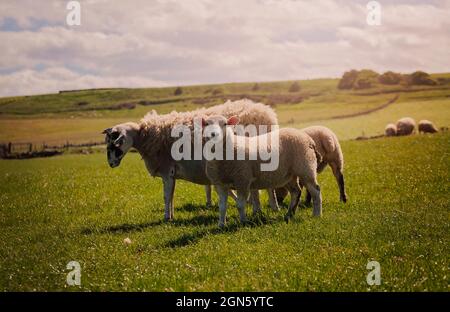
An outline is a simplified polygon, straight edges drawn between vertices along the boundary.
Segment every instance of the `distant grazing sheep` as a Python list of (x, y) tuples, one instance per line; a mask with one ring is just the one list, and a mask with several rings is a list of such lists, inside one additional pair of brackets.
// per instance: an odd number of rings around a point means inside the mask
[(420, 134), (420, 132), (427, 133), (435, 133), (439, 131), (437, 129), (431, 121), (427, 120), (420, 120), (418, 124), (418, 130)]
[[(219, 208), (220, 214), (219, 227), (224, 227), (226, 220), (227, 199), (230, 189), (236, 189), (238, 198), (237, 203), (241, 222), (246, 221), (245, 207), (247, 198), (250, 190), (271, 189), (287, 185), (291, 196), (291, 202), (285, 218), (286, 222), (293, 216), (299, 201), (301, 190), (297, 183), (297, 177), (301, 184), (305, 186), (312, 195), (314, 204), (313, 215), (320, 216), (322, 212), (322, 202), (320, 188), (316, 180), (318, 162), (322, 161), (316, 149), (314, 141), (304, 132), (297, 129), (283, 128), (274, 132), (257, 136), (245, 138), (245, 145), (233, 144), (235, 156), (240, 150), (245, 156), (245, 160), (206, 160), (206, 175), (217, 189), (219, 194)], [(233, 116), (227, 119), (222, 116), (211, 116), (204, 120), (204, 125), (212, 127), (206, 134), (206, 140), (219, 137), (223, 143), (232, 135), (232, 142), (237, 142), (237, 137), (227, 125), (236, 125), (239, 121), (239, 117)], [(249, 151), (251, 146), (257, 147), (259, 142), (270, 142), (270, 135), (278, 135), (279, 139), (278, 146), (269, 145), (271, 151), (279, 156), (278, 166), (272, 171), (265, 171), (261, 170), (262, 161), (258, 152), (255, 160), (249, 160)]]
[(396, 136), (397, 132), (397, 128), (395, 124), (389, 123), (391, 124), (388, 124), (385, 128), (385, 136), (389, 137), (393, 136)]
[(405, 117), (398, 120), (396, 125), (397, 127), (397, 134), (398, 136), (407, 135), (414, 133), (415, 127), (416, 125), (415, 120), (409, 117)]
[(210, 183), (205, 173), (204, 162), (200, 160), (187, 160), (175, 161), (171, 155), (171, 146), (178, 139), (171, 136), (172, 128), (177, 125), (187, 125), (192, 126), (194, 118), (220, 114), (227, 117), (238, 115), (243, 125), (267, 125), (270, 132), (271, 125), (277, 125), (277, 115), (269, 106), (245, 99), (232, 102), (228, 100), (226, 103), (208, 108), (203, 108), (189, 112), (173, 112), (164, 115), (160, 115), (154, 111), (149, 113), (138, 123), (131, 122), (117, 125), (104, 131), (106, 137), (108, 161), (111, 167), (119, 166), (122, 159), (132, 146), (141, 154), (150, 175), (162, 177), (164, 186), (165, 220), (172, 220), (174, 214), (173, 197), (176, 179), (183, 179), (198, 184), (205, 185), (207, 197), (207, 205), (211, 205), (211, 190)]

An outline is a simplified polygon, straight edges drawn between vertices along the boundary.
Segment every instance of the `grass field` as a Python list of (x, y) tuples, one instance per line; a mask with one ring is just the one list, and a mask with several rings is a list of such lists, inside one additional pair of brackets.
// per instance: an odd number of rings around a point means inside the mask
[[(0, 291), (85, 290), (210, 291), (228, 290), (331, 291), (449, 291), (450, 247), (449, 159), (450, 133), (429, 136), (421, 135), (363, 141), (342, 141), (345, 158), (349, 202), (345, 205), (338, 202), (338, 191), (329, 168), (319, 177), (324, 199), (324, 216), (319, 219), (312, 218), (310, 209), (301, 209), (290, 224), (283, 223), (283, 212), (265, 212), (265, 217), (243, 226), (239, 225), (236, 210), (232, 202), (229, 211), (229, 224), (225, 230), (217, 230), (218, 210), (205, 208), (202, 187), (182, 182), (178, 183), (175, 195), (175, 222), (162, 223), (163, 205), (160, 180), (149, 178), (138, 155), (133, 153), (127, 156), (120, 167), (113, 170), (108, 167), (105, 155), (68, 155), (45, 159), (0, 162)], [(79, 261), (82, 271), (80, 287), (66, 285), (67, 263), (72, 260)], [(367, 263), (372, 260), (381, 263), (381, 286), (367, 286)], [(133, 242), (125, 246), (123, 240), (128, 237)], [(267, 207), (267, 197), (262, 201)]]

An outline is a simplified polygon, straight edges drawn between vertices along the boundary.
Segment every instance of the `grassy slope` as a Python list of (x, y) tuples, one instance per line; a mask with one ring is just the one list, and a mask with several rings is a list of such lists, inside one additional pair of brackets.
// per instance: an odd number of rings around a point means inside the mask
[[(100, 133), (104, 128), (125, 121), (137, 121), (149, 110), (154, 109), (161, 113), (165, 113), (175, 110), (181, 111), (194, 109), (203, 105), (193, 103), (192, 98), (209, 96), (214, 89), (221, 89), (224, 99), (234, 94), (246, 94), (266, 96), (277, 94), (293, 95), (287, 91), (292, 81), (261, 83), (259, 91), (252, 91), (253, 83), (247, 83), (183, 87), (183, 94), (177, 97), (173, 96), (174, 88), (140, 89), (117, 89), (94, 91), (83, 91), (51, 95), (9, 98), (0, 99), (0, 142), (13, 141), (58, 144), (68, 140), (72, 142), (102, 141)], [(367, 91), (337, 91), (337, 78), (300, 81), (302, 89), (298, 94), (307, 97), (303, 102), (291, 104), (281, 103), (275, 106), (281, 125), (288, 126), (303, 127), (314, 124), (322, 124), (330, 127), (343, 139), (355, 138), (363, 133), (370, 135), (383, 133), (386, 124), (404, 116), (411, 116), (417, 119), (430, 119), (439, 126), (450, 126), (450, 87), (425, 87), (429, 91), (382, 93), (375, 93), (396, 90), (406, 90), (397, 86), (378, 86)], [(103, 107), (126, 102), (137, 102), (141, 100), (159, 100), (183, 99), (182, 101), (148, 106), (137, 105), (134, 110), (97, 110)], [(386, 109), (364, 116), (341, 119), (331, 119), (336, 116), (360, 112), (380, 106), (394, 97), (397, 93), (401, 96), (398, 101)], [(79, 107), (78, 102), (88, 102), (86, 106)], [(217, 99), (210, 104), (220, 103), (223, 99)], [(424, 87), (414, 87), (407, 89), (423, 89)], [(371, 95), (360, 95), (365, 93), (371, 93)], [(447, 74), (439, 74), (440, 78)], [(98, 109), (86, 111), (94, 108)]]
[[(74, 155), (22, 161), (0, 161), (0, 290), (51, 290), (74, 289), (65, 285), (66, 265), (71, 260), (80, 261), (82, 268), (82, 290), (352, 290), (430, 290), (448, 291), (450, 258), (449, 197), (449, 133), (431, 136), (417, 136), (363, 141), (347, 141), (342, 144), (346, 159), (346, 179), (350, 201), (344, 206), (338, 202), (338, 192), (329, 168), (320, 177), (324, 200), (324, 216), (320, 219), (312, 219), (310, 210), (300, 210), (292, 223), (286, 225), (282, 220), (283, 213), (266, 213), (266, 223), (252, 227), (237, 226), (237, 214), (233, 204), (229, 210), (229, 225), (226, 231), (217, 231), (218, 211), (204, 209), (204, 195), (200, 186), (182, 182), (177, 184), (175, 222), (169, 224), (161, 223), (163, 212), (160, 180), (148, 178), (142, 162), (136, 154), (128, 155), (120, 167), (112, 171), (107, 165), (104, 155)], [(382, 286), (369, 287), (366, 283), (366, 265), (372, 259), (381, 263)], [(127, 236), (134, 242), (129, 247), (121, 243)]]

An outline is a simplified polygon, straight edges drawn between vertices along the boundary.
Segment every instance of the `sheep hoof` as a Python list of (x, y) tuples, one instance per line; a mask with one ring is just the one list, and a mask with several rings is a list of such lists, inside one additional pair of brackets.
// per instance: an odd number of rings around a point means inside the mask
[(287, 224), (288, 224), (290, 219), (289, 215), (285, 215), (284, 220), (286, 223)]
[(164, 217), (164, 222), (169, 222), (173, 221), (173, 218), (171, 217)]
[(224, 229), (225, 225), (225, 224), (221, 222), (220, 221), (218, 225), (219, 229)]
[(342, 198), (341, 196), (341, 200), (344, 204), (345, 203), (347, 202), (347, 198), (345, 194)]

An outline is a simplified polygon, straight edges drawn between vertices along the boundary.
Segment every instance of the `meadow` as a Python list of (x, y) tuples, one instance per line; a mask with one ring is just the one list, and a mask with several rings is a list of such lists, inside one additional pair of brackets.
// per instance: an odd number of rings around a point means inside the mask
[[(183, 87), (182, 95), (174, 96), (174, 88), (89, 90), (48, 95), (0, 99), (0, 141), (48, 143), (97, 141), (104, 139), (100, 133), (104, 128), (123, 121), (138, 120), (151, 108), (163, 114), (175, 109), (181, 111), (222, 102), (224, 98), (245, 94), (271, 103), (278, 115), (281, 126), (301, 127), (320, 123), (338, 133), (345, 156), (345, 176), (349, 202), (340, 204), (336, 183), (329, 167), (318, 177), (322, 189), (324, 212), (322, 218), (313, 218), (311, 208), (300, 207), (293, 221), (287, 224), (282, 220), (287, 208), (275, 213), (268, 208), (267, 194), (262, 191), (263, 217), (251, 217), (245, 226), (239, 223), (235, 204), (230, 200), (227, 228), (218, 230), (218, 207), (206, 208), (203, 187), (178, 180), (175, 195), (175, 221), (164, 223), (161, 179), (150, 178), (138, 153), (129, 153), (118, 168), (110, 169), (104, 153), (76, 154), (25, 160), (0, 160), (0, 291), (343, 291), (449, 291), (450, 247), (450, 154), (450, 132), (442, 131), (437, 134), (352, 141), (356, 137), (382, 134), (386, 124), (404, 116), (432, 120), (438, 127), (450, 125), (450, 86), (372, 88), (365, 91), (337, 90), (338, 79), (300, 80), (301, 91), (288, 92), (293, 81), (256, 83)], [(81, 286), (70, 286), (66, 284), (67, 263), (77, 260), (81, 266)], [(368, 261), (377, 260), (381, 266), (381, 285), (369, 286), (366, 281)], [(134, 103), (135, 109), (109, 109), (123, 102)], [(132, 244), (123, 244), (127, 237)]]
[[(208, 210), (204, 205), (204, 192), (201, 186), (179, 181), (175, 195), (175, 221), (167, 223), (162, 222), (163, 213), (162, 186), (159, 179), (149, 178), (137, 153), (128, 154), (121, 166), (113, 170), (108, 167), (105, 155), (69, 155), (43, 159), (0, 161), (0, 268), (0, 289), (11, 291), (78, 290), (91, 291), (106, 290), (129, 291), (345, 291), (448, 291), (450, 258), (449, 181), (449, 133), (359, 141), (344, 141), (342, 145), (346, 159), (346, 177), (349, 199), (347, 204), (339, 203), (337, 188), (330, 168), (319, 177), (324, 199), (324, 213), (321, 219), (311, 217), (311, 209), (302, 207), (288, 225), (282, 220), (285, 210), (274, 212), (268, 210), (267, 195), (263, 194), (264, 217), (250, 220), (247, 225), (240, 225), (234, 204), (230, 202), (228, 226), (223, 231), (217, 228), (218, 214), (217, 207)], [(73, 259), (82, 265), (81, 287), (66, 285), (67, 263)], [(368, 286), (366, 264), (373, 259), (381, 263), (381, 286)], [(125, 238), (131, 239), (131, 245), (123, 244)]]

